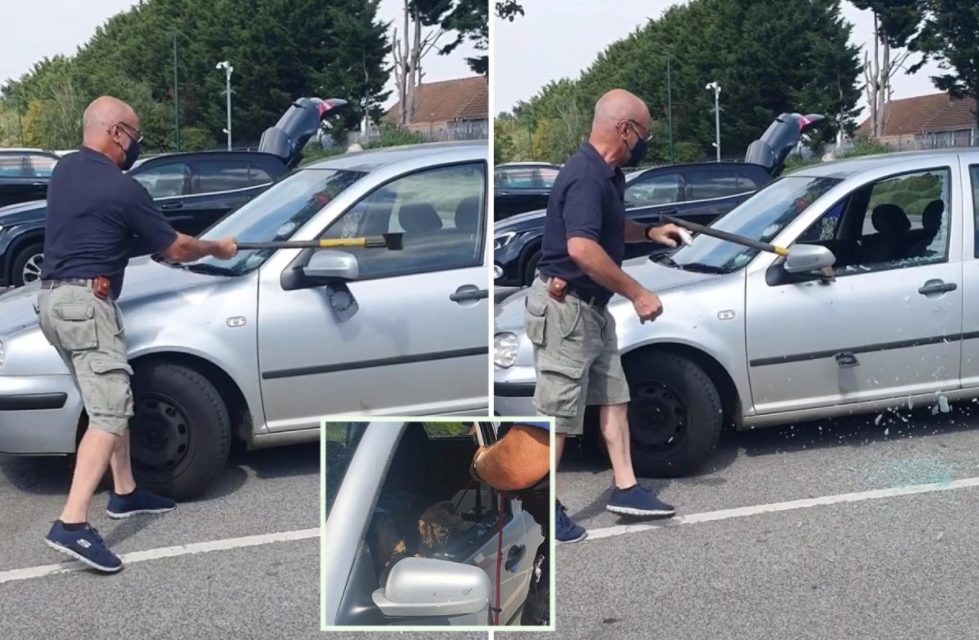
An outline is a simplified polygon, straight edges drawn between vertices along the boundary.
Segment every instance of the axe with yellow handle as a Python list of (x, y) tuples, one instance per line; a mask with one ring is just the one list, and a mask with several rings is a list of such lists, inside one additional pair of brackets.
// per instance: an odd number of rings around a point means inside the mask
[(668, 215), (662, 215), (661, 219), (692, 231), (752, 248), (776, 254), (780, 256), (788, 256), (790, 252), (788, 248), (778, 246), (748, 238), (691, 222)]
[(386, 233), (379, 236), (368, 236), (349, 238), (341, 238), (301, 241), (241, 242), (237, 243), (237, 249), (242, 250), (308, 248), (321, 249), (344, 248), (384, 248), (390, 250), (403, 250), (403, 233)]

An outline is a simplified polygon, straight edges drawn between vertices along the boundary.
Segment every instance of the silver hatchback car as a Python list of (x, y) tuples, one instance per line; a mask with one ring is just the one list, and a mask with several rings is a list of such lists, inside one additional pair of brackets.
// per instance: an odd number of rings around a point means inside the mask
[[(403, 251), (368, 248), (337, 250), (292, 249), (243, 251), (229, 262), (208, 258), (189, 265), (173, 265), (144, 257), (130, 263), (121, 300), (137, 407), (133, 425), (134, 467), (142, 482), (178, 499), (201, 493), (224, 466), (233, 437), (254, 448), (317, 440), (321, 415), (332, 414), (385, 415), (471, 414), (486, 411), (488, 378), (488, 250), (486, 237), (487, 149), (485, 142), (415, 146), (349, 154), (317, 162), (290, 175), (204, 232), (203, 238), (236, 237), (239, 241), (306, 240), (403, 232)], [(36, 285), (0, 295), (0, 452), (15, 454), (72, 454), (87, 420), (78, 391), (59, 357), (40, 332), (34, 307)]]
[[(499, 604), (502, 625), (546, 625), (550, 619), (547, 583), (528, 601), (532, 581), (544, 558), (544, 524), (536, 522), (518, 499), (504, 497), (502, 515), (494, 492), (489, 486), (471, 481), (468, 470), (476, 446), (466, 424), (438, 422), (326, 423), (324, 430), (325, 462), (325, 525), (322, 546), (323, 569), (321, 593), (324, 626), (488, 626), (491, 608)], [(413, 556), (412, 531), (434, 526), (440, 528), (438, 551)], [(426, 521), (427, 506), (451, 501), (458, 516), (435, 524)], [(495, 442), (496, 428), (488, 423), (479, 423), (487, 443)], [(506, 559), (497, 566), (499, 552)]]
[[(805, 167), (770, 184), (713, 224), (715, 228), (791, 249), (787, 259), (701, 234), (688, 246), (667, 254), (631, 260), (625, 271), (660, 295), (665, 311), (655, 322), (641, 326), (629, 301), (616, 296), (610, 303), (632, 396), (629, 413), (635, 466), (644, 475), (680, 476), (692, 472), (707, 459), (726, 423), (742, 429), (927, 404), (947, 410), (948, 401), (979, 396), (979, 152), (966, 149), (863, 157)], [(495, 359), (495, 409), (503, 415), (531, 414), (535, 375), (531, 347), (522, 329), (525, 292), (505, 300), (496, 310)]]

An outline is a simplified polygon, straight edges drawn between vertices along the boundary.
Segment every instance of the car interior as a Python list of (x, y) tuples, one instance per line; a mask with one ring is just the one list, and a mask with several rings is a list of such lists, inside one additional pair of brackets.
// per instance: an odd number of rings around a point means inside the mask
[(895, 268), (909, 264), (920, 265), (943, 261), (947, 254), (947, 181), (940, 173), (925, 173), (890, 179), (865, 186), (844, 198), (801, 236), (797, 242), (828, 247), (836, 257), (835, 275)]
[(482, 264), (482, 246), (480, 228), (482, 204), (480, 196), (472, 195), (435, 202), (413, 200), (399, 203), (395, 194), (378, 192), (345, 214), (323, 234), (323, 238), (337, 238), (379, 235), (385, 233), (402, 233), (403, 249), (396, 251), (350, 250), (357, 255), (361, 279), (402, 273), (435, 271)]
[[(371, 625), (396, 624), (397, 620), (384, 616), (370, 598), (373, 591), (383, 586), (389, 569), (403, 557), (418, 555), (460, 562), (471, 562), (475, 553), (498, 534), (496, 493), (486, 485), (472, 481), (468, 471), (476, 445), (475, 437), (469, 434), (469, 425), (450, 423), (412, 423), (407, 426), (392, 460), (350, 580), (343, 607), (344, 624)], [(422, 532), (433, 526), (442, 528), (441, 544), (437, 548), (426, 547)], [(425, 522), (433, 511), (440, 514), (441, 522)], [(458, 436), (449, 431), (434, 433), (449, 425), (455, 426)], [(513, 515), (508, 510), (504, 516), (508, 522)], [(429, 509), (442, 503), (441, 508)], [(452, 504), (451, 511), (444, 503)]]

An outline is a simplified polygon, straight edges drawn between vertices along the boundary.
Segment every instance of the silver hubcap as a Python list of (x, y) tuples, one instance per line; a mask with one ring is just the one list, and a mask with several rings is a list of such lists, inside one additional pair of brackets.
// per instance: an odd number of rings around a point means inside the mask
[(36, 254), (27, 261), (23, 269), (22, 276), (25, 284), (29, 284), (39, 279), (41, 274), (43, 263), (43, 254)]

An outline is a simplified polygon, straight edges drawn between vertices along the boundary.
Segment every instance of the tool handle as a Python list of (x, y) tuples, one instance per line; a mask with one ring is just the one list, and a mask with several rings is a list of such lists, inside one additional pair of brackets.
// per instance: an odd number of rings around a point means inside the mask
[(695, 232), (763, 251), (774, 253), (781, 256), (787, 256), (790, 251), (786, 248), (758, 241), (748, 238), (681, 219), (668, 215), (662, 215), (661, 219), (685, 228)]
[(336, 238), (316, 240), (298, 241), (243, 242), (238, 242), (236, 246), (240, 250), (285, 249), (300, 249), (311, 248), (322, 249), (351, 247), (401, 249), (402, 234), (385, 234), (381, 236), (371, 236), (351, 238)]

